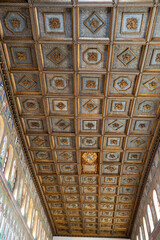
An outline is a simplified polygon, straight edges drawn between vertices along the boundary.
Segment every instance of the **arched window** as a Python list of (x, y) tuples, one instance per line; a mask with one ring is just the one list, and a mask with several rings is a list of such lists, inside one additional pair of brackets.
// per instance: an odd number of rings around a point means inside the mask
[(37, 222), (38, 220), (38, 211), (36, 211), (34, 220), (33, 231), (33, 237), (36, 238)]
[(6, 180), (9, 180), (9, 176), (12, 164), (13, 158), (13, 149), (12, 145), (9, 145), (8, 150), (8, 156), (6, 156), (4, 164), (4, 168), (3, 166), (4, 170), (4, 174), (6, 178)]
[(22, 195), (21, 208), (22, 215), (24, 216), (25, 212), (25, 209), (27, 197), (27, 187), (25, 183), (22, 191)]
[(158, 222), (160, 219), (160, 203), (159, 203), (157, 195), (156, 190), (153, 190), (153, 200), (156, 213), (157, 217)]
[(2, 170), (4, 174), (4, 172), (6, 167), (6, 165), (8, 161), (9, 154), (8, 149), (5, 155), (3, 166)]
[(150, 227), (151, 231), (151, 233), (154, 229), (153, 217), (152, 216), (150, 205), (147, 205), (147, 210), (149, 222)]
[(5, 136), (3, 142), (3, 144), (1, 154), (2, 160), (4, 158), (7, 146), (7, 136)]
[(0, 147), (1, 145), (4, 132), (4, 122), (2, 116), (0, 116)]
[(33, 209), (32, 213), (31, 226), (32, 230), (33, 229), (34, 223), (35, 211), (35, 209)]
[(29, 214), (28, 213), (29, 206), (30, 200), (30, 196), (28, 195), (26, 206), (25, 211), (25, 215)]
[(140, 226), (139, 230), (140, 234), (140, 240), (143, 240), (142, 228)]
[(13, 185), (16, 173), (16, 158), (13, 162), (12, 169), (11, 168), (10, 180), (13, 187)]
[(21, 179), (19, 185), (18, 199), (17, 199), (21, 207), (21, 205), (22, 191), (23, 187), (23, 179)]
[(149, 240), (149, 237), (147, 227), (145, 218), (143, 216), (143, 225), (144, 229), (145, 237), (146, 240)]
[(30, 229), (31, 225), (32, 214), (33, 208), (33, 200), (31, 199), (30, 201), (28, 214), (27, 221), (27, 223)]
[(39, 225), (39, 229), (38, 240), (41, 240), (41, 235), (42, 223), (40, 221)]
[(20, 180), (19, 175), (18, 169), (16, 172), (16, 179), (13, 191), (13, 195), (16, 201), (17, 199), (18, 195), (17, 197), (18, 193), (18, 189)]
[(36, 234), (37, 239), (38, 239), (39, 233), (39, 229), (40, 221), (38, 217), (37, 227)]

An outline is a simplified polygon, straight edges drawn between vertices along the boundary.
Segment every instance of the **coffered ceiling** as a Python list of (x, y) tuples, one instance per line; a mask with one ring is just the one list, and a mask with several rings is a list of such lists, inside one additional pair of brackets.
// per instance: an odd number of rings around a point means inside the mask
[(1, 25), (1, 46), (10, 80), (13, 98), (9, 105), (17, 109), (18, 117), (14, 114), (20, 132), (22, 142), (25, 142), (24, 150), (28, 156), (28, 162), (34, 179), (55, 235), (112, 236), (126, 237), (130, 234), (145, 178), (151, 158), (152, 148), (154, 148), (159, 126), (158, 121), (160, 96), (160, 77), (159, 73), (160, 65), (160, 10), (158, 6), (158, 1), (123, 1), (93, 2), (49, 0), (47, 4), (44, 0), (29, 0), (16, 3), (12, 1), (1, 1), (0, 15)]

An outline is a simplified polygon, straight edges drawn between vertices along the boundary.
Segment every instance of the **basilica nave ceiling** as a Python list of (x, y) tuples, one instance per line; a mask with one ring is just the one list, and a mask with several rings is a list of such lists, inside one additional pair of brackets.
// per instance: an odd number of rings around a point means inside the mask
[(5, 79), (4, 85), (11, 84), (6, 90), (11, 108), (28, 161), (28, 164), (49, 219), (54, 235), (75, 236), (114, 236), (125, 237), (130, 235), (137, 208), (156, 144), (156, 138), (159, 132), (160, 72), (160, 13), (158, 1), (132, 1), (128, 2), (123, 0), (103, 2), (84, 2), (76, 0), (54, 1), (34, 0), (22, 1), (15, 2), (11, 1), (0, 1), (0, 12), (1, 56), (4, 60), (3, 66)]

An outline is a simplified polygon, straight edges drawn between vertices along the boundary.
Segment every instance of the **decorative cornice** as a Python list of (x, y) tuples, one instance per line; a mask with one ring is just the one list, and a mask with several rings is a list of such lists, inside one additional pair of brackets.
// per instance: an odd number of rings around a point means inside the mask
[(19, 120), (18, 113), (13, 95), (10, 83), (10, 78), (9, 76), (7, 67), (2, 47), (2, 44), (0, 44), (0, 72), (2, 76), (2, 80), (4, 87), (8, 103), (11, 113), (16, 131), (22, 147), (24, 155), (26, 159), (27, 165), (29, 169), (30, 173), (36, 188), (38, 194), (42, 205), (46, 214), (49, 223), (51, 227), (52, 233), (54, 236), (56, 233), (56, 232), (54, 224), (48, 210), (47, 211), (47, 206), (45, 198), (42, 193), (38, 180), (35, 173), (31, 157), (30, 157), (28, 148), (25, 139), (23, 131), (21, 124)]

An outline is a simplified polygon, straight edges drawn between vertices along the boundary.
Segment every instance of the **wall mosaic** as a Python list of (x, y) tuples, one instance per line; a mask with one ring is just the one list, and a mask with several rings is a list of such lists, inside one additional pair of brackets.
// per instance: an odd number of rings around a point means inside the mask
[[(146, 184), (144, 188), (142, 198), (140, 202), (134, 224), (131, 239), (135, 240), (137, 235), (139, 235), (139, 228), (141, 225), (142, 229), (142, 236), (145, 237), (145, 235), (143, 225), (143, 217), (145, 217), (146, 222), (147, 226), (147, 230), (149, 235), (149, 238), (152, 239), (158, 240), (160, 235), (159, 226), (159, 222), (157, 219), (157, 217), (154, 205), (153, 196), (153, 190), (156, 190), (158, 199), (160, 203), (160, 183), (159, 185), (160, 179), (160, 174), (159, 176), (160, 168), (160, 144), (156, 152), (148, 177)], [(153, 220), (154, 227), (152, 228), (156, 230), (151, 231), (147, 210), (147, 209), (148, 204), (149, 205), (151, 209), (151, 213)]]
[[(1, 119), (3, 119), (4, 127), (4, 131), (1, 139), (0, 152), (0, 170), (2, 175), (5, 174), (5, 178), (9, 179), (7, 183), (15, 199), (17, 206), (21, 211), (25, 221), (27, 221), (27, 208), (29, 208), (29, 200), (32, 199), (34, 207), (32, 214), (32, 218), (33, 223), (29, 227), (32, 234), (38, 234), (33, 229), (34, 217), (38, 209), (38, 216), (39, 214), (38, 220), (41, 225), (42, 230), (43, 230), (41, 234), (43, 234), (45, 228), (45, 233), (49, 240), (52, 238), (52, 235), (48, 225), (48, 222), (42, 206), (32, 179), (30, 175), (24, 155), (14, 126), (12, 117), (9, 108), (3, 86), (1, 76), (0, 77), (0, 105)], [(11, 205), (12, 200), (8, 197), (6, 192), (5, 192), (3, 187), (3, 183), (1, 183), (1, 193), (3, 201), (3, 205), (7, 200), (7, 205), (4, 207), (15, 209)], [(13, 157), (14, 161), (11, 162), (12, 166), (12, 171), (9, 176), (7, 173), (10, 159), (10, 150), (11, 148), (13, 148)], [(15, 226), (16, 230), (14, 231), (19, 231), (18, 228), (24, 229), (22, 234), (26, 235), (26, 240), (31, 238), (27, 237), (25, 228), (22, 223), (18, 222), (21, 220), (16, 220), (19, 227)], [(35, 143), (39, 143), (42, 144), (43, 139), (35, 139)], [(26, 207), (26, 213), (23, 213), (22, 209), (23, 207), (23, 203)], [(20, 217), (16, 213), (12, 220)], [(25, 190), (27, 186), (27, 191), (25, 194)], [(30, 196), (27, 201), (27, 195)], [(12, 234), (7, 231), (6, 228), (7, 234)], [(5, 232), (3, 231), (0, 233), (5, 234)], [(21, 233), (16, 232), (20, 235)], [(7, 216), (10, 218), (10, 215)], [(36, 235), (33, 236), (36, 237)]]
[(8, 194), (2, 182), (0, 182), (0, 239), (13, 239), (18, 237), (19, 239), (30, 240), (32, 236), (29, 235), (25, 228), (21, 219), (17, 213), (15, 208), (13, 205), (12, 201), (8, 195)]

